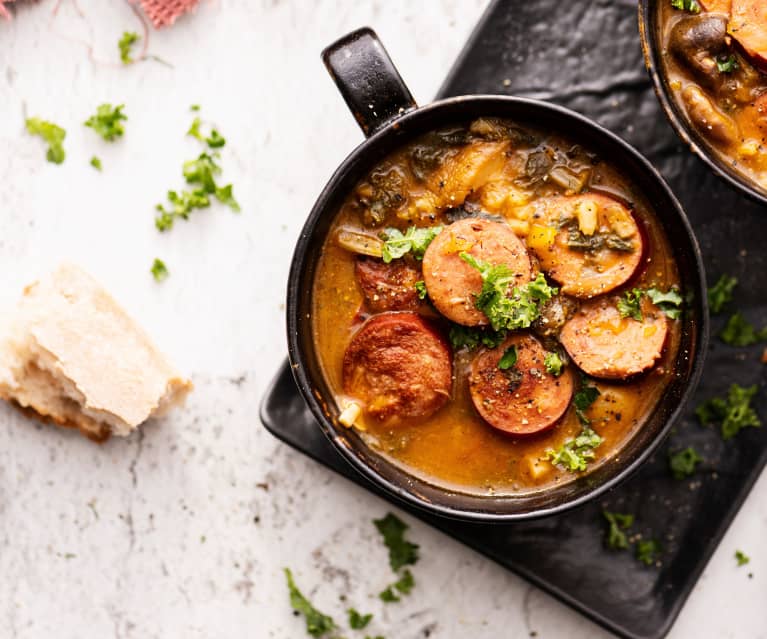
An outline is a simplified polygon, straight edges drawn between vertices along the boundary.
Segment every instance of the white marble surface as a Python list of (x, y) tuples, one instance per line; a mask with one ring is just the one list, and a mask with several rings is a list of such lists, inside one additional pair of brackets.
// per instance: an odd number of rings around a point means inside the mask
[[(291, 565), (300, 584), (322, 609), (342, 619), (341, 592), (360, 609), (376, 613), (373, 631), (391, 638), (436, 636), (440, 639), (518, 637), (604, 637), (606, 633), (578, 614), (476, 554), (411, 518), (412, 536), (423, 547), (416, 593), (400, 605), (384, 607), (374, 596), (389, 577), (385, 554), (370, 521), (391, 507), (275, 441), (260, 426), (256, 410), (263, 391), (284, 355), (283, 294), (293, 243), (308, 210), (332, 170), (362, 138), (318, 60), (319, 50), (339, 35), (364, 23), (376, 27), (419, 102), (430, 100), (483, 8), (483, 0), (389, 0), (385, 2), (232, 0), (209, 3), (169, 31), (152, 34), (148, 48), (175, 68), (147, 61), (125, 69), (116, 64), (116, 41), (123, 30), (139, 28), (132, 11), (120, 0), (63, 0), (55, 17), (53, 0), (20, 9), (15, 21), (0, 28), (0, 305), (12, 304), (23, 284), (62, 259), (75, 259), (97, 275), (144, 324), (198, 387), (185, 411), (147, 427), (142, 435), (97, 446), (71, 433), (32, 424), (3, 405), (0, 416), (0, 637), (76, 639), (179, 637), (302, 637), (302, 624), (290, 613), (281, 568)], [(670, 637), (767, 638), (767, 547), (767, 477), (762, 477), (706, 570)], [(180, 187), (180, 163), (198, 153), (195, 141), (183, 137), (195, 102), (229, 139), (222, 162), (244, 210), (239, 217), (217, 206), (162, 236), (152, 227), (153, 207), (168, 188)], [(68, 128), (66, 161), (61, 167), (44, 162), (42, 142), (23, 133), (24, 113), (46, 117)], [(129, 119), (125, 139), (108, 146), (80, 124), (101, 101), (124, 102)], [(173, 275), (160, 286), (146, 272), (155, 255), (164, 258)], [(751, 554), (751, 566), (737, 569), (732, 556), (737, 547)], [(103, 175), (87, 165), (93, 153), (103, 158)]]

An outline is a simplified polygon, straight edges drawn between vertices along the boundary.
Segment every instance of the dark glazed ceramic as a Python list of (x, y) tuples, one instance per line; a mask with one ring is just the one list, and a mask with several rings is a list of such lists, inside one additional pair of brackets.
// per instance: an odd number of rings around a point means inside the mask
[(710, 145), (691, 124), (674, 97), (664, 73), (662, 42), (659, 37), (658, 12), (658, 3), (666, 0), (639, 0), (639, 29), (645, 63), (656, 93), (667, 118), (682, 141), (699, 157), (706, 163), (715, 174), (750, 197), (767, 206), (767, 192), (743, 175), (734, 170), (732, 166), (713, 151)]
[[(624, 141), (582, 116), (561, 107), (529, 99), (483, 95), (454, 97), (417, 108), (373, 31), (364, 28), (343, 38), (323, 52), (323, 57), (361, 127), (369, 137), (351, 153), (333, 175), (316, 202), (299, 237), (292, 262), (287, 292), (287, 329), (291, 369), (301, 393), (331, 443), (354, 468), (381, 489), (431, 513), (468, 520), (487, 521), (511, 521), (543, 516), (566, 510), (596, 497), (633, 473), (662, 442), (697, 383), (708, 338), (708, 329), (704, 271), (698, 246), (682, 208), (655, 169)], [(421, 134), (446, 125), (469, 121), (479, 116), (501, 117), (562, 133), (581, 144), (628, 176), (658, 214), (676, 253), (681, 279), (692, 298), (684, 322), (675, 376), (649, 420), (622, 452), (593, 472), (570, 483), (523, 496), (479, 496), (448, 490), (413, 476), (386, 460), (365, 444), (355, 431), (336, 425), (338, 409), (322, 375), (313, 344), (311, 321), (311, 297), (313, 280), (322, 245), (337, 210), (357, 181), (388, 153)], [(365, 69), (372, 66), (376, 72), (366, 76)]]

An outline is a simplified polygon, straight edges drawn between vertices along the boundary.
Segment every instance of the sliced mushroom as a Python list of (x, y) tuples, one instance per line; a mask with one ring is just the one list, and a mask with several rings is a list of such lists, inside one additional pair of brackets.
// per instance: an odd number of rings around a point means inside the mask
[(692, 71), (700, 83), (710, 88), (717, 88), (723, 79), (717, 68), (716, 57), (729, 49), (729, 39), (727, 33), (727, 16), (720, 14), (701, 14), (680, 19), (672, 28), (669, 38), (669, 50), (678, 60)]

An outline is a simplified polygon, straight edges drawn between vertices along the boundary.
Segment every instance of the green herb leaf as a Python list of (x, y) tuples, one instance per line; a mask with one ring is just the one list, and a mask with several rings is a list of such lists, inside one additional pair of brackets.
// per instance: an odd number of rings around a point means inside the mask
[(549, 449), (546, 452), (548, 458), (553, 465), (560, 465), (572, 472), (582, 472), (586, 470), (589, 461), (595, 458), (594, 450), (602, 443), (603, 439), (594, 431), (589, 426), (584, 426), (580, 434), (573, 439), (568, 440), (561, 446), (559, 450)]
[(349, 624), (350, 628), (355, 630), (364, 629), (369, 624), (373, 617), (372, 613), (362, 615), (355, 608), (350, 608), (348, 611)]
[(640, 304), (643, 293), (641, 289), (635, 288), (625, 292), (623, 297), (618, 300), (617, 304), (617, 308), (621, 317), (625, 318), (630, 317), (635, 320), (641, 322), (643, 318)]
[(388, 513), (384, 518), (377, 520), (372, 520), (381, 535), (389, 551), (389, 562), (392, 570), (396, 572), (404, 566), (416, 564), (418, 557), (418, 545), (407, 541), (404, 536), (408, 526), (392, 513)]
[(632, 526), (634, 522), (634, 514), (625, 514), (603, 511), (603, 515), (608, 523), (608, 529), (605, 541), (608, 548), (616, 550), (621, 549), (628, 549), (629, 545), (628, 539), (625, 533), (622, 529), (626, 529)]
[(507, 370), (515, 366), (517, 362), (518, 356), (516, 345), (512, 345), (506, 350), (498, 362), (498, 368), (501, 370)]
[(241, 210), (240, 206), (233, 196), (233, 184), (229, 184), (223, 187), (216, 187), (214, 194), (218, 201), (225, 205), (230, 207), (235, 212), (240, 212)]
[(574, 394), (573, 401), (577, 417), (583, 426), (587, 426), (591, 423), (590, 419), (586, 416), (585, 412), (601, 394), (597, 387), (590, 385), (585, 376), (582, 380), (580, 390)]
[(204, 142), (204, 137), (200, 131), (200, 127), (202, 123), (200, 117), (195, 117), (186, 134), (187, 135), (193, 137), (202, 142)]
[(190, 110), (196, 112), (200, 111), (200, 107), (201, 108), (199, 104), (193, 104), (190, 106)]
[(419, 299), (424, 300), (428, 294), (426, 286), (424, 280), (419, 280), (414, 283), (414, 287), (417, 293)]
[(420, 228), (411, 225), (404, 234), (396, 228), (387, 228), (383, 233), (384, 245), (382, 253), (382, 258), (385, 263), (389, 263), (394, 259), (403, 258), (409, 251), (418, 260), (422, 259), (427, 247), (431, 242), (442, 230), (442, 226)]
[(101, 161), (97, 156), (93, 156), (90, 161), (90, 165), (97, 169), (99, 171), (103, 170), (102, 169), (102, 165)]
[(154, 278), (158, 282), (165, 280), (169, 276), (169, 272), (166, 266), (163, 261), (156, 257), (151, 268), (151, 272)]
[(683, 299), (677, 288), (671, 288), (665, 293), (656, 288), (649, 288), (646, 292), (652, 303), (662, 310), (666, 316), (672, 319), (679, 319), (681, 316)]
[(206, 193), (203, 189), (196, 189), (192, 191), (181, 191), (180, 194), (175, 191), (169, 191), (167, 196), (171, 205), (171, 209), (167, 209), (161, 204), (157, 204), (156, 209), (161, 213), (155, 219), (155, 226), (161, 232), (169, 230), (173, 227), (174, 222), (176, 218), (188, 219), (191, 211), (195, 209), (206, 208), (210, 206), (210, 201)]
[(195, 117), (186, 134), (187, 135), (195, 138), (201, 142), (206, 143), (210, 149), (220, 148), (226, 145), (226, 140), (215, 128), (211, 129), (210, 135), (206, 137), (201, 131), (202, 122), (199, 117)]
[(110, 142), (122, 136), (124, 132), (124, 127), (120, 122), (127, 120), (127, 116), (121, 112), (125, 105), (119, 105), (114, 107), (110, 104), (106, 103), (98, 106), (96, 113), (85, 121), (84, 125), (91, 128), (105, 140)]
[(750, 562), (750, 558), (744, 553), (740, 550), (736, 550), (735, 554), (735, 558), (738, 566), (742, 566)]
[(464, 326), (456, 324), (452, 324), (449, 333), (449, 337), (453, 350), (458, 350), (464, 347), (472, 350), (482, 345), (488, 348), (494, 348), (501, 344), (506, 338), (506, 331), (494, 332), (490, 330)]
[(695, 470), (697, 464), (703, 461), (703, 459), (692, 446), (676, 452), (669, 451), (669, 465), (675, 479), (681, 480), (694, 474)]
[(560, 376), (564, 369), (564, 363), (558, 352), (547, 352), (544, 359), (544, 365), (547, 372), (556, 377)]
[(377, 635), (374, 637), (368, 635), (368, 636), (365, 637), (365, 639), (385, 639), (385, 637), (381, 635)]
[(49, 144), (46, 155), (46, 159), (50, 162), (57, 164), (63, 163), (66, 155), (63, 146), (63, 142), (66, 136), (66, 131), (52, 122), (46, 121), (36, 117), (32, 117), (27, 119), (25, 124), (28, 132), (33, 135), (38, 135)]
[(287, 567), (284, 570), (286, 576), (289, 592), (291, 605), (294, 610), (304, 615), (306, 622), (306, 630), (309, 635), (315, 637), (320, 637), (336, 629), (335, 623), (331, 617), (324, 614), (317, 610), (304, 596), (295, 584), (291, 571)]
[(403, 594), (409, 594), (414, 586), (415, 582), (413, 575), (409, 569), (405, 569), (400, 579), (393, 584), (394, 588)]
[(661, 544), (655, 539), (649, 540), (641, 540), (636, 543), (636, 558), (641, 562), (648, 566), (654, 564), (662, 550)]
[(671, 6), (677, 9), (687, 11), (694, 14), (700, 13), (701, 8), (697, 0), (671, 0)]
[(509, 296), (509, 288), (516, 276), (506, 264), (493, 265), (478, 259), (463, 251), (458, 255), (481, 274), (483, 283), (481, 292), (476, 296), (475, 306), (486, 315), (494, 331), (528, 328), (540, 315), (540, 303), (547, 301), (558, 293), (558, 289), (548, 285), (542, 273), (538, 274), (535, 280), (518, 287), (514, 286)]
[(730, 345), (739, 347), (752, 345), (767, 340), (767, 327), (757, 331), (754, 326), (744, 319), (740, 313), (736, 312), (729, 319), (723, 330), (720, 332), (719, 336), (723, 342)]
[(726, 399), (715, 397), (707, 401), (696, 409), (696, 415), (703, 425), (719, 422), (721, 423), (721, 431), (723, 439), (727, 440), (735, 436), (744, 427), (761, 427), (762, 423), (757, 414), (750, 404), (758, 389), (757, 384), (747, 388), (742, 387), (737, 384), (731, 384)]
[(719, 73), (731, 73), (739, 68), (739, 64), (735, 55), (732, 54), (728, 57), (721, 57), (717, 58), (716, 62)]
[(204, 140), (210, 148), (220, 148), (225, 146), (226, 142), (225, 138), (220, 135), (216, 129), (212, 129), (210, 135)]
[(708, 300), (710, 312), (714, 314), (720, 313), (728, 303), (732, 300), (733, 292), (738, 282), (737, 278), (723, 274), (719, 279), (714, 286), (708, 289)]
[(379, 593), (379, 597), (382, 601), (386, 603), (390, 603), (399, 602), (401, 598), (393, 591), (393, 586), (389, 586)]
[(130, 64), (134, 62), (134, 60), (131, 56), (131, 47), (140, 40), (140, 36), (134, 32), (129, 32), (125, 31), (118, 42), (118, 47), (120, 54), (120, 58), (123, 64)]

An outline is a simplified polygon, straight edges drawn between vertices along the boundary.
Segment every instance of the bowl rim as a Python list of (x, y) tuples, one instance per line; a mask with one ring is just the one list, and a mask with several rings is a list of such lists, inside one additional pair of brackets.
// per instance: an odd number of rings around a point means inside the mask
[(703, 139), (680, 113), (677, 103), (669, 95), (661, 61), (658, 41), (654, 27), (654, 19), (651, 13), (657, 9), (658, 0), (638, 0), (638, 22), (640, 39), (645, 65), (653, 86), (654, 91), (669, 122), (679, 138), (697, 157), (703, 161), (714, 174), (756, 202), (767, 206), (767, 192), (758, 188), (745, 176), (728, 169), (725, 162), (706, 150), (706, 144)]
[[(487, 523), (531, 520), (565, 512), (591, 501), (620, 484), (637, 471), (665, 440), (697, 387), (701, 376), (709, 341), (709, 319), (705, 271), (699, 244), (684, 209), (661, 175), (647, 159), (623, 139), (592, 120), (567, 108), (540, 100), (510, 96), (475, 94), (447, 98), (435, 101), (403, 114), (360, 143), (336, 169), (316, 200), (298, 238), (292, 258), (287, 287), (286, 322), (290, 368), (300, 392), (322, 430), (338, 453), (365, 478), (381, 489), (409, 505), (430, 513), (453, 519)], [(697, 320), (697, 332), (692, 349), (689, 375), (676, 404), (655, 436), (633, 460), (602, 483), (590, 486), (579, 496), (545, 507), (522, 512), (482, 512), (434, 503), (419, 498), (405, 487), (388, 480), (354, 454), (341, 442), (320, 401), (314, 394), (312, 381), (305, 365), (298, 325), (300, 287), (299, 283), (305, 269), (308, 249), (318, 223), (324, 216), (336, 213), (327, 207), (338, 185), (369, 148), (383, 138), (396, 132), (401, 125), (424, 117), (438, 110), (457, 106), (468, 102), (481, 103), (498, 106), (515, 104), (545, 110), (580, 124), (595, 136), (602, 136), (617, 145), (652, 177), (672, 204), (679, 222), (690, 242), (695, 273), (698, 275), (693, 292), (699, 303), (700, 316)], [(446, 493), (462, 493), (422, 480), (436, 489)]]

